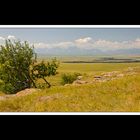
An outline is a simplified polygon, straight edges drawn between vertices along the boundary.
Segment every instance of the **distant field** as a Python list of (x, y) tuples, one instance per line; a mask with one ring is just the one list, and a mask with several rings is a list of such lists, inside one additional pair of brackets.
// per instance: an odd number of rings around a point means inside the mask
[(81, 73), (88, 72), (90, 73), (95, 72), (111, 71), (117, 70), (121, 70), (124, 69), (128, 67), (131, 67), (140, 66), (140, 63), (89, 63), (91, 64), (83, 63), (79, 64), (75, 63), (74, 64), (70, 63), (61, 63), (59, 70), (61, 72), (83, 72)]
[(104, 55), (88, 56), (49, 56), (45, 55), (47, 56), (38, 56), (38, 60), (43, 60), (41, 59), (48, 60), (52, 60), (50, 59), (55, 57), (62, 62), (96, 62), (94, 63), (102, 62), (110, 62), (108, 61), (115, 62), (127, 62), (127, 61), (129, 62), (140, 61), (140, 56), (136, 55), (114, 55), (116, 56), (110, 55), (106, 55), (108, 56)]

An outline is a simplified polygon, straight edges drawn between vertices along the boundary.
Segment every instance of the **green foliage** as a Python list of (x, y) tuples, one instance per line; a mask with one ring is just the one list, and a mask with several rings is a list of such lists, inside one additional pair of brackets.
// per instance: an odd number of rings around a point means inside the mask
[(51, 87), (50, 83), (44, 78), (47, 76), (51, 76), (52, 74), (52, 76), (57, 74), (57, 72), (56, 71), (59, 65), (59, 63), (56, 59), (55, 57), (51, 62), (47, 62), (47, 64), (45, 64), (43, 60), (41, 63), (34, 65), (32, 70), (31, 70), (34, 81), (35, 80), (39, 78), (42, 78), (48, 86), (49, 87)]
[(61, 83), (63, 84), (61, 85), (69, 84), (73, 83), (77, 78), (77, 76), (82, 75), (78, 73), (70, 74), (64, 74), (66, 73), (62, 74), (62, 78), (61, 76), (62, 79)]
[(4, 82), (3, 89), (6, 93), (14, 93), (31, 86), (32, 82), (31, 83), (30, 72), (30, 65), (34, 63), (35, 62), (35, 58), (32, 58), (36, 55), (35, 54), (33, 50), (33, 45), (31, 48), (29, 45), (26, 41), (23, 43), (19, 42), (21, 41), (14, 42), (14, 43), (9, 40), (6, 40), (5, 45), (1, 45), (0, 48), (0, 79)]
[[(15, 93), (24, 89), (27, 88), (35, 87), (36, 89), (36, 85), (35, 80), (38, 78), (43, 78), (46, 82), (48, 84), (45, 78), (45, 76), (55, 75), (56, 74), (56, 70), (58, 67), (58, 65), (56, 59), (53, 59), (52, 62), (48, 62), (46, 66), (44, 62), (37, 64), (37, 60), (36, 62), (37, 57), (36, 53), (34, 51), (34, 46), (30, 46), (26, 41), (23, 43), (19, 42), (21, 41), (13, 42), (9, 40), (6, 40), (5, 45), (1, 45), (0, 48), (0, 80), (4, 81), (3, 82), (0, 87), (5, 93)], [(37, 72), (37, 74), (34, 73)]]

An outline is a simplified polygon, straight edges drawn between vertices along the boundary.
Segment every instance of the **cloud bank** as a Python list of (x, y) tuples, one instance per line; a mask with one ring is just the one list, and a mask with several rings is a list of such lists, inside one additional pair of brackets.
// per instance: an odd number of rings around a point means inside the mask
[(136, 40), (120, 41), (115, 41), (99, 39), (98, 40), (94, 40), (90, 37), (86, 37), (84, 38), (80, 38), (75, 40), (71, 42), (62, 42), (49, 44), (45, 43), (36, 43), (34, 44), (35, 48), (44, 48), (48, 49), (55, 48), (61, 48), (66, 49), (71, 47), (75, 47), (76, 48), (90, 50), (94, 49), (109, 50), (127, 49), (139, 48), (140, 50), (140, 38), (134, 39)]
[[(84, 38), (79, 38), (75, 40), (71, 41), (67, 41), (54, 43), (50, 43), (38, 42), (34, 43), (34, 47), (37, 49), (52, 49), (57, 48), (64, 49), (68, 49), (72, 47), (76, 47), (74, 48), (89, 50), (96, 49), (104, 51), (112, 50), (127, 49), (140, 49), (140, 38), (137, 38), (133, 40), (122, 41), (118, 41), (106, 40), (102, 39), (94, 40), (93, 38), (89, 37), (82, 37)], [(6, 37), (4, 37), (0, 36), (0, 44), (2, 44), (4, 43), (6, 39), (14, 40), (18, 40), (17, 39), (15, 36), (11, 35), (10, 35)], [(33, 45), (33, 43), (30, 44)]]
[(0, 36), (0, 45), (4, 45), (6, 39), (11, 39), (9, 40), (14, 41), (18, 39), (16, 37), (12, 35), (7, 35), (9, 36), (5, 37)]

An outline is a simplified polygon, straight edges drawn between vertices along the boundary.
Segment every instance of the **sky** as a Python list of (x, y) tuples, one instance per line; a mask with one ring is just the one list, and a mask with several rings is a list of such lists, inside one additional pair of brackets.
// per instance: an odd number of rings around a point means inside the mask
[(140, 28), (89, 28), (64, 28), (20, 28), (0, 28), (0, 44), (3, 44), (5, 39), (17, 40), (16, 39), (23, 41), (27, 41), (31, 44), (34, 44), (35, 48), (40, 49), (56, 49), (54, 48), (67, 49), (74, 47), (80, 49), (84, 49), (88, 50), (97, 49), (106, 51), (110, 50), (127, 49), (131, 49), (136, 48), (140, 49)]

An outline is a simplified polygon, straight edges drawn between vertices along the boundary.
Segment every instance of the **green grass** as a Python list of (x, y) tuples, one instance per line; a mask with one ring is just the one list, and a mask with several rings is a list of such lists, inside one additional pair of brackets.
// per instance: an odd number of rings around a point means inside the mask
[(32, 95), (28, 95), (24, 97), (15, 97), (12, 99), (5, 100), (0, 102), (0, 111), (14, 111), (19, 112), (17, 111), (28, 112), (61, 112), (94, 112), (101, 112), (108, 111), (106, 112), (115, 111), (120, 111), (118, 112), (125, 111), (140, 111), (140, 85), (139, 87), (140, 80), (140, 76), (138, 75), (136, 76), (127, 76), (121, 79), (108, 82), (104, 83), (99, 83), (92, 85), (83, 85), (76, 87), (77, 86), (61, 87), (54, 87), (50, 89), (46, 89), (41, 91), (37, 93), (33, 93)]
[(59, 74), (55, 75), (57, 76), (47, 77), (47, 78), (50, 83), (54, 86), (59, 85), (61, 85), (61, 75), (65, 73), (76, 73), (74, 72), (80, 73), (84, 76), (83, 78), (91, 80), (91, 77), (92, 79), (93, 75), (97, 75), (103, 72), (120, 71), (127, 69), (129, 67), (135, 67), (140, 66), (140, 63), (99, 63), (89, 64), (85, 63), (79, 64), (73, 63), (75, 64), (67, 63), (61, 63), (61, 64), (58, 70)]
[(129, 67), (133, 67), (140, 66), (140, 63), (94, 63), (90, 64), (84, 63), (80, 64), (62, 63), (60, 66), (59, 71), (62, 72), (79, 72), (86, 73), (84, 72), (88, 73), (87, 72), (89, 73), (96, 72), (100, 72), (115, 71), (125, 69)]
[[(53, 85), (50, 89), (45, 89), (32, 94), (20, 97), (13, 97), (9, 99), (4, 100), (0, 100), (0, 111), (3, 112), (135, 112), (140, 111), (140, 63), (113, 63), (109, 64), (107, 63), (99, 64), (62, 64), (58, 70), (59, 74), (55, 76), (47, 78)], [(61, 80), (61, 73), (70, 73), (77, 72), (83, 74), (85, 79), (92, 79), (94, 74), (98, 74), (103, 72), (114, 71), (123, 71), (129, 67), (138, 67), (136, 75), (126, 76), (122, 78), (111, 81), (100, 83), (91, 84), (75, 86), (67, 86), (65, 87), (60, 84)]]

